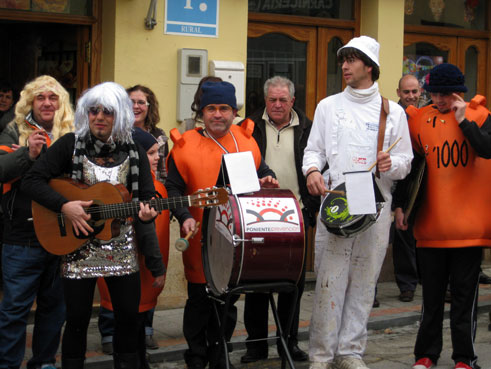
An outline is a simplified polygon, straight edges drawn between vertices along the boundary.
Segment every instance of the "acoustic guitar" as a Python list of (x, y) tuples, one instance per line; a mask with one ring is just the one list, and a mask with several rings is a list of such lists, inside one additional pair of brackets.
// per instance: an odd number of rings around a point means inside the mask
[[(63, 255), (73, 252), (81, 246), (89, 239), (95, 238), (106, 241), (118, 235), (120, 220), (137, 215), (140, 209), (139, 202), (131, 201), (129, 192), (123, 184), (114, 185), (108, 182), (101, 182), (91, 186), (69, 179), (51, 179), (48, 185), (70, 201), (76, 200), (87, 201), (93, 200), (93, 204), (84, 210), (92, 216), (88, 223), (95, 230), (87, 236), (81, 233), (77, 236), (73, 230), (71, 222), (61, 213), (54, 212), (34, 201), (32, 203), (32, 212), (35, 232), (40, 243), (48, 252), (58, 255)], [(198, 191), (191, 195), (171, 198), (157, 198), (142, 202), (148, 204), (159, 212), (165, 210), (191, 206), (196, 207), (210, 207), (226, 203), (229, 198), (226, 188), (212, 188)]]

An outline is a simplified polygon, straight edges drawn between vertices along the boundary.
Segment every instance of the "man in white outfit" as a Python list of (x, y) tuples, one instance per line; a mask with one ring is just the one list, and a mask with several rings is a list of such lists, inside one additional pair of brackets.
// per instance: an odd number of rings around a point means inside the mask
[[(334, 188), (345, 181), (344, 172), (367, 170), (376, 159), (380, 177), (377, 181), (385, 200), (385, 204), (376, 223), (366, 230), (351, 238), (342, 238), (328, 232), (320, 221), (317, 229), (315, 251), (315, 269), (317, 276), (313, 313), (310, 326), (310, 344), (309, 355), (312, 369), (358, 369), (367, 368), (362, 358), (366, 346), (367, 324), (374, 297), (375, 287), (387, 248), (391, 218), (391, 188), (393, 181), (404, 178), (410, 172), (410, 164), (413, 157), (405, 112), (397, 103), (390, 101), (382, 150), (377, 152), (378, 133), (382, 99), (376, 82), (379, 76), (379, 43), (366, 35), (351, 40), (337, 52), (347, 88), (342, 92), (324, 99), (317, 105), (312, 128), (304, 155), (302, 170), (307, 179), (307, 185), (311, 195), (325, 195), (325, 189)], [(389, 153), (383, 152), (400, 137), (400, 141)], [(324, 173), (319, 172), (327, 162), (329, 169)]]

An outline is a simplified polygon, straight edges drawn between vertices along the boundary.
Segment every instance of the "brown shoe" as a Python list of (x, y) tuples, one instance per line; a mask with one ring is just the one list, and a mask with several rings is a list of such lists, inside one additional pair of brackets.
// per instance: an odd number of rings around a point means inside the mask
[(399, 298), (400, 301), (403, 302), (412, 302), (414, 299), (414, 291), (408, 290), (409, 291), (404, 291), (400, 293)]

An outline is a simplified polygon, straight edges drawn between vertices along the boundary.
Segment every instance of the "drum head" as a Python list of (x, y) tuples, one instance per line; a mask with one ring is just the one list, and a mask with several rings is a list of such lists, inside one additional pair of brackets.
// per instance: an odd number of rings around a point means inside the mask
[[(328, 231), (341, 237), (346, 238), (353, 237), (367, 229), (372, 224), (376, 221), (382, 207), (382, 203), (377, 202), (377, 214), (361, 215), (351, 215), (349, 212), (346, 196), (337, 194), (329, 193), (324, 199), (321, 205), (321, 211), (320, 219)], [(335, 188), (336, 191), (346, 191), (344, 182)]]
[[(229, 208), (228, 203), (210, 209), (206, 209), (203, 216), (203, 228), (204, 232), (203, 237), (203, 246), (202, 251), (204, 271), (208, 286), (211, 292), (216, 296), (220, 296), (227, 292), (233, 267), (234, 253), (235, 252), (232, 240), (233, 230), (233, 218), (227, 208)], [(229, 232), (232, 226), (232, 233)]]

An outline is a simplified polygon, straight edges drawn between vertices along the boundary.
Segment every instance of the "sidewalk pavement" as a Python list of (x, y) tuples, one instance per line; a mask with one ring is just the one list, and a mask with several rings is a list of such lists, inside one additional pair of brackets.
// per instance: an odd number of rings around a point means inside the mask
[[(368, 325), (368, 330), (383, 330), (395, 327), (410, 325), (419, 320), (421, 304), (421, 285), (416, 290), (414, 301), (408, 303), (400, 302), (398, 298), (399, 291), (395, 282), (384, 282), (378, 284), (378, 292), (377, 297), (381, 306), (372, 310)], [(154, 317), (154, 339), (158, 342), (159, 348), (155, 350), (148, 350), (150, 363), (178, 361), (183, 361), (183, 353), (187, 346), (182, 333), (182, 324), (183, 308), (166, 310), (156, 310)], [(107, 369), (112, 368), (112, 356), (104, 355), (101, 350), (101, 342), (97, 324), (97, 314), (94, 313), (88, 329), (86, 363), (85, 368), (94, 369)], [(301, 305), (299, 336), (299, 341), (308, 341), (308, 334), (313, 302), (314, 290), (304, 292)], [(247, 336), (243, 320), (243, 314), (244, 302), (242, 297), (236, 304), (238, 311), (238, 320), (232, 341), (236, 350), (245, 350), (244, 342)], [(478, 308), (480, 313), (491, 311), (491, 285), (481, 285)], [(275, 336), (276, 326), (270, 312), (270, 324), (269, 328), (270, 336)], [(445, 304), (445, 316), (448, 320), (450, 304)], [(483, 268), (486, 274), (491, 275), (491, 264)], [(31, 356), (29, 342), (26, 352), (26, 360)], [(28, 328), (28, 341), (30, 342), (32, 323)], [(274, 343), (275, 339), (271, 339), (270, 344)], [(60, 361), (60, 357), (58, 357), (57, 367)]]

